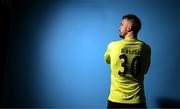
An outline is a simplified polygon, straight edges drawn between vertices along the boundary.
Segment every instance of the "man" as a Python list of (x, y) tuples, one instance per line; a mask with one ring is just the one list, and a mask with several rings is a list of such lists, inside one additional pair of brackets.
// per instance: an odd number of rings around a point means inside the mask
[(146, 101), (144, 91), (144, 74), (146, 74), (148, 70), (150, 63), (151, 48), (145, 43), (144, 42), (137, 39), (137, 35), (139, 31), (141, 28), (141, 21), (136, 15), (130, 14), (123, 16), (122, 21), (120, 28), (120, 37), (124, 39), (121, 40), (112, 42), (109, 44), (107, 49), (104, 55), (104, 58), (107, 64), (110, 64), (111, 70), (111, 84), (110, 93), (108, 99), (108, 108), (147, 108), (146, 105)]

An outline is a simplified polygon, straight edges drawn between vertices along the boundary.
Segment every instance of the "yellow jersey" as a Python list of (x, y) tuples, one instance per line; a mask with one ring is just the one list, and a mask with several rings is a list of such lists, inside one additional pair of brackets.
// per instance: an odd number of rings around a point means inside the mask
[(144, 42), (137, 39), (122, 39), (122, 40), (110, 42), (104, 55), (105, 63), (110, 64), (111, 72), (111, 82), (110, 93), (108, 99), (109, 100), (113, 102), (128, 104), (132, 104), (141, 103), (146, 101), (144, 91), (144, 74), (146, 74), (148, 70), (150, 63), (151, 50), (150, 46), (145, 43)]

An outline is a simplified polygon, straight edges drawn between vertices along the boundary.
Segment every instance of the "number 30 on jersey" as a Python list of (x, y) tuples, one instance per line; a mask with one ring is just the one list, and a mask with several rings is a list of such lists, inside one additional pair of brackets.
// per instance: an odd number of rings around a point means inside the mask
[(132, 76), (135, 78), (137, 78), (139, 76), (141, 67), (141, 57), (139, 56), (135, 56), (130, 64), (130, 65), (131, 66), (129, 70), (127, 66), (128, 62), (128, 58), (125, 54), (121, 54), (119, 57), (120, 60), (124, 59), (124, 61), (125, 62), (121, 63), (120, 67), (123, 67), (124, 70), (123, 71), (119, 71), (118, 74), (121, 76), (125, 76), (126, 75), (128, 71), (130, 71)]

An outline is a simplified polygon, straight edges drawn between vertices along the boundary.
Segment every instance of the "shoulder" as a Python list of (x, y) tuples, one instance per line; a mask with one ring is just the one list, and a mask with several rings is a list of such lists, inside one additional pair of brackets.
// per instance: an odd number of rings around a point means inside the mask
[(113, 47), (113, 46), (117, 46), (122, 44), (126, 42), (122, 39), (123, 40), (116, 40), (109, 43), (108, 46)]
[(121, 40), (116, 40), (111, 42), (110, 45), (115, 45), (121, 43), (125, 42), (124, 41), (123, 39)]
[(108, 47), (111, 47), (117, 44), (119, 41), (111, 41), (108, 45)]
[(151, 50), (151, 49), (150, 45), (143, 41), (139, 40), (137, 40), (141, 43), (142, 43), (143, 46), (148, 49)]

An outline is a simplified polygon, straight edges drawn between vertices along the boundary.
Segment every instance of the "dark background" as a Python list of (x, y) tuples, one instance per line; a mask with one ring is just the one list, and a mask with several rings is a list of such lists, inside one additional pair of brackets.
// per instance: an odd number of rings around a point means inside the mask
[(107, 98), (109, 93), (110, 79), (110, 67), (104, 63), (103, 56), (108, 43), (115, 40), (119, 40), (118, 33), (118, 29), (123, 15), (131, 13), (135, 14), (140, 17), (143, 25), (141, 32), (139, 34), (139, 38), (149, 44), (152, 50), (152, 62), (148, 73), (145, 77), (145, 88), (148, 107), (155, 107), (159, 108), (166, 107), (180, 107), (180, 88), (179, 51), (180, 49), (179, 44), (180, 30), (179, 25), (180, 13), (179, 0), (140, 0), (136, 1), (126, 0), (1, 0), (1, 23), (0, 45), (1, 49), (0, 58), (0, 72), (1, 70), (0, 81), (1, 88), (0, 97), (1, 100), (0, 105), (2, 107), (74, 107), (80, 108), (85, 107), (89, 108), (94, 107), (101, 108), (105, 108), (107, 103)]

